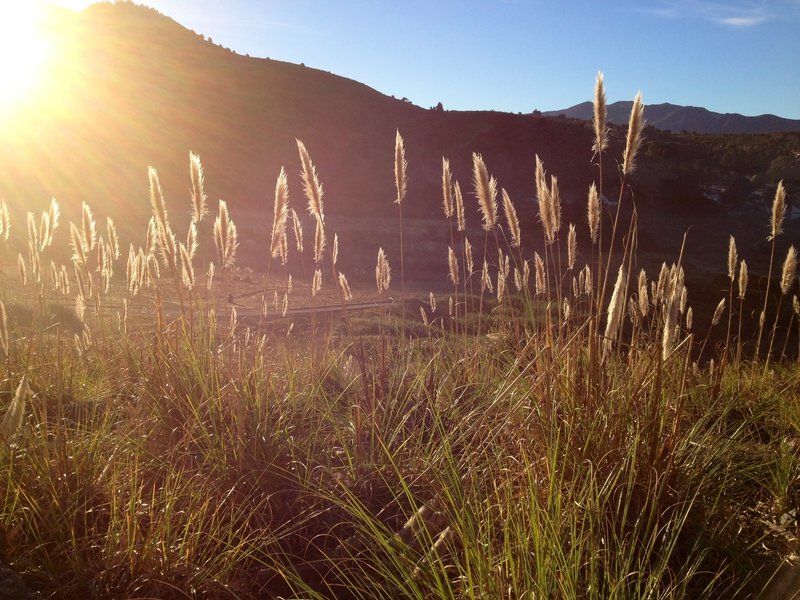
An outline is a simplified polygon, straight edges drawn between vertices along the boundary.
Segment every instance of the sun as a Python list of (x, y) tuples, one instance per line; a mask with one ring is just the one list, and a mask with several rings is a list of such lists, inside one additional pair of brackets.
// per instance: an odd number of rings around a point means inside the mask
[(42, 5), (38, 2), (27, 0), (0, 0), (0, 119), (10, 117), (30, 100), (45, 78), (45, 65), (51, 52), (51, 45), (43, 25), (44, 14)]

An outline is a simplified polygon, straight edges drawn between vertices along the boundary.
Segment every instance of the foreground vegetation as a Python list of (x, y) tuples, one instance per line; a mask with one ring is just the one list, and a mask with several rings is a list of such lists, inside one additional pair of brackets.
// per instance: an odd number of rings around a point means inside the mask
[[(123, 295), (113, 293), (119, 250), (113, 223), (100, 236), (88, 205), (70, 233), (73, 267), (48, 266), (60, 215), (57, 203), (28, 224), (28, 254), (17, 259), (24, 290), (5, 284), (1, 318), (0, 560), (11, 563), (33, 587), (56, 598), (686, 598), (751, 597), (764, 587), (784, 560), (798, 551), (797, 508), (800, 504), (800, 370), (790, 357), (798, 338), (794, 248), (781, 264), (775, 249), (784, 217), (782, 185), (777, 190), (769, 230), (773, 259), (760, 317), (752, 321), (741, 308), (748, 292), (747, 269), (731, 239), (727, 259), (730, 288), (697, 332), (679, 256), (653, 280), (636, 272), (636, 211), (628, 211), (625, 178), (632, 172), (642, 129), (640, 98), (636, 98), (621, 166), (622, 190), (614, 208), (603, 208), (603, 181), (589, 189), (586, 222), (562, 226), (558, 183), (537, 159), (536, 182), (543, 239), (521, 240), (513, 203), (475, 154), (473, 185), (484, 223), (480, 238), (467, 227), (462, 190), (443, 162), (443, 207), (453, 242), (446, 258), (453, 292), (412, 304), (404, 293), (402, 210), (406, 179), (403, 140), (397, 134), (395, 167), (401, 255), (394, 264), (378, 249), (376, 288), (397, 295), (394, 313), (362, 317), (345, 311), (354, 293), (337, 266), (338, 240), (325, 230), (322, 187), (308, 152), (299, 142), (304, 189), (315, 234), (303, 247), (303, 219), (289, 209), (287, 174), (279, 174), (268, 254), (274, 259), (261, 312), (247, 319), (224, 301), (232, 289), (238, 239), (223, 202), (213, 227), (214, 262), (195, 276), (205, 211), (201, 163), (192, 155), (192, 223), (185, 243), (176, 241), (155, 170), (150, 171), (153, 217), (143, 248), (130, 248)], [(297, 290), (289, 271), (292, 260), (310, 270), (310, 316), (286, 329), (267, 320), (286, 311)], [(595, 157), (603, 162), (606, 131), (602, 77), (596, 87)], [(332, 289), (343, 310), (341, 322), (317, 313), (323, 289)], [(722, 331), (720, 345), (708, 347), (711, 327)], [(3, 216), (0, 232), (7, 241), (11, 222)], [(72, 311), (56, 302), (78, 296)], [(587, 241), (579, 252), (578, 227)], [(698, 361), (701, 348), (714, 359)]]

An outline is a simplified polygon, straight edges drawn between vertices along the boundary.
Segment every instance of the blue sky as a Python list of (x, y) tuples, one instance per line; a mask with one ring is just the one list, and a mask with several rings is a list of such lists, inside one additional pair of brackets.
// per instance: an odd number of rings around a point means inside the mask
[[(517, 112), (563, 108), (591, 98), (596, 71), (604, 71), (609, 102), (631, 98), (641, 89), (645, 103), (671, 102), (751, 115), (770, 113), (800, 120), (800, 0), (751, 1), (670, 0), (647, 2), (500, 0), (234, 0), (211, 2), (196, 0), (139, 0), (239, 53), (300, 63), (358, 80), (384, 93), (407, 98), (425, 108), (441, 101), (446, 109), (492, 109)], [(79, 9), (87, 0), (55, 0)]]

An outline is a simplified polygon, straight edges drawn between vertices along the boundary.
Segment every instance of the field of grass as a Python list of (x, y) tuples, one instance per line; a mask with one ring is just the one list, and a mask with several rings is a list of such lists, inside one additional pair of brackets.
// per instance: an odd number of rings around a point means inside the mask
[[(476, 154), (469, 194), (442, 164), (442, 206), (451, 243), (447, 261), (452, 292), (412, 299), (413, 275), (398, 256), (378, 254), (375, 291), (355, 295), (338, 267), (336, 235), (326, 230), (322, 187), (307, 149), (299, 143), (308, 216), (292, 215), (284, 173), (276, 183), (273, 230), (264, 234), (268, 279), (236, 270), (237, 230), (221, 203), (210, 225), (199, 158), (190, 159), (193, 224), (186, 239), (173, 233), (156, 172), (150, 172), (153, 218), (141, 248), (132, 245), (124, 268), (114, 226), (99, 227), (87, 205), (80, 224), (60, 225), (57, 203), (27, 223), (27, 251), (19, 254), (16, 281), (9, 221), (0, 210), (3, 262), (0, 328), (0, 561), (12, 566), (32, 588), (51, 598), (576, 598), (754, 598), (800, 549), (800, 382), (796, 258), (774, 253), (785, 212), (780, 185), (769, 224), (772, 255), (766, 293), (754, 298), (733, 240), (718, 259), (729, 270), (730, 290), (722, 297), (697, 299), (715, 312), (695, 317), (684, 285), (683, 256), (668, 257), (659, 275), (636, 270), (636, 212), (619, 209), (632, 201), (624, 181), (633, 169), (641, 133), (641, 104), (635, 102), (624, 157), (605, 157), (604, 90), (597, 80), (594, 160), (619, 160), (622, 191), (615, 207), (601, 207), (602, 180), (588, 192), (586, 222), (562, 223), (558, 185), (536, 161), (542, 255), (520, 236), (514, 205)], [(403, 140), (396, 140), (397, 234), (402, 237), (406, 174)], [(348, 303), (384, 298), (393, 295), (392, 311), (347, 312)], [(464, 208), (474, 211), (473, 191), (484, 222), (480, 233), (464, 228)], [(52, 264), (53, 244), (71, 244), (72, 265)], [(291, 327), (278, 318), (285, 306), (312, 309)], [(215, 250), (214, 266), (201, 263), (198, 245)], [(763, 307), (760, 319), (742, 313), (745, 300)], [(302, 281), (289, 280), (287, 262), (308, 274)], [(577, 227), (590, 242), (577, 261)], [(332, 303), (343, 307), (335, 318), (319, 308)], [(237, 301), (263, 281), (265, 293)], [(603, 228), (602, 210), (611, 211), (611, 227)]]

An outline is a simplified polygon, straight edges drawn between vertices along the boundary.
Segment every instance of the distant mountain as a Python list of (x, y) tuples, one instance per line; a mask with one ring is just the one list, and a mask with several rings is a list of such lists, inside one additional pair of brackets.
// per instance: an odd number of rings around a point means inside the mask
[[(666, 103), (645, 105), (645, 118), (648, 124), (662, 130), (677, 132), (685, 131), (700, 133), (753, 133), (796, 132), (800, 131), (800, 120), (787, 119), (770, 114), (755, 116), (746, 116), (736, 113), (716, 113), (701, 107), (683, 106)], [(593, 118), (593, 102), (584, 102), (566, 109), (544, 112), (543, 115), (554, 116), (563, 115), (570, 118), (589, 120)], [(627, 125), (632, 103), (631, 101), (620, 101), (608, 105), (607, 109), (609, 121), (614, 124)]]

